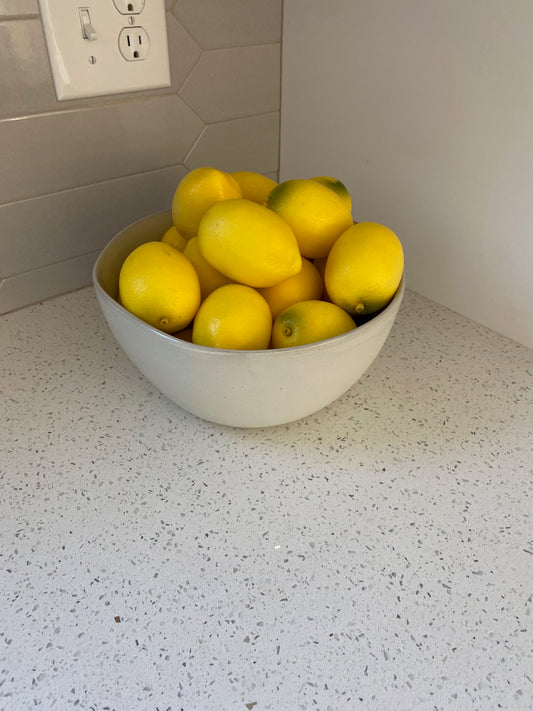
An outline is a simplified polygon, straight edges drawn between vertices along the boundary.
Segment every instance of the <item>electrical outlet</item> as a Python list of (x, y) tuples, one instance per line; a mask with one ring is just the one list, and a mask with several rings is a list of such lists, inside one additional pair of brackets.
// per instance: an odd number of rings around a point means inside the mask
[(77, 98), (114, 94), (170, 86), (170, 76), (164, 0), (150, 0), (149, 4), (142, 0), (82, 0), (76, 3), (59, 0), (38, 0), (57, 97), (60, 101)]
[(148, 57), (150, 46), (150, 40), (146, 30), (142, 27), (133, 26), (135, 27), (126, 27), (121, 30), (118, 43), (121, 54), (128, 61), (135, 61), (144, 60)]
[(113, 4), (114, 4), (119, 13), (126, 15), (136, 14), (140, 14), (144, 9), (145, 4), (145, 0), (113, 0)]

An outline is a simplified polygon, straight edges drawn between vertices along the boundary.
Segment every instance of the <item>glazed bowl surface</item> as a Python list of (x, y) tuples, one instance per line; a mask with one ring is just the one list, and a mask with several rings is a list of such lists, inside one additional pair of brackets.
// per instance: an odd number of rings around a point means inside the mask
[(327, 340), (293, 348), (246, 351), (215, 349), (189, 343), (150, 326), (126, 310), (117, 302), (120, 267), (130, 252), (144, 242), (159, 239), (171, 224), (171, 212), (167, 211), (146, 217), (128, 226), (116, 235), (101, 252), (93, 267), (93, 284), (101, 310), (116, 340), (128, 358), (155, 387), (179, 407), (205, 420), (234, 427), (260, 427), (278, 425), (299, 419), (318, 411), (335, 400), (352, 387), (371, 365), (386, 341), (399, 310), (405, 287), (403, 279), (392, 301), (378, 314), (352, 331)]

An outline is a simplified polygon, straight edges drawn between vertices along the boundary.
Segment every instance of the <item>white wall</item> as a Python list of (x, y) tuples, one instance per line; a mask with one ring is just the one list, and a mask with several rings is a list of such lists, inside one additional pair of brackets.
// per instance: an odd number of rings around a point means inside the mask
[(533, 1), (524, 0), (284, 0), (280, 179), (328, 174), (341, 178), (352, 192), (354, 219), (383, 222), (398, 233), (406, 252), (406, 272), (408, 287), (533, 348)]

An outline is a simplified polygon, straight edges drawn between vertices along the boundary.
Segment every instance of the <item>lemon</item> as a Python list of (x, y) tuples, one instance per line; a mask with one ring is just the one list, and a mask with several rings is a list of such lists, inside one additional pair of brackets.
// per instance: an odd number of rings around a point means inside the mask
[(391, 300), (399, 285), (403, 273), (404, 259), (402, 244), (394, 232), (381, 224), (370, 222), (363, 222), (354, 225), (345, 231), (334, 244), (328, 257), (325, 270), (325, 286), (331, 300), (352, 315), (373, 313), (381, 309)]
[(338, 236), (352, 224), (352, 216), (344, 201), (333, 190), (313, 180), (295, 179), (284, 181), (272, 190), (267, 199), (266, 205), (286, 221), (294, 231), (302, 256), (312, 259), (326, 256)]
[(268, 349), (272, 328), (272, 319), (270, 309), (265, 299), (253, 288), (240, 284), (230, 284), (218, 288), (203, 301), (194, 320), (192, 338), (195, 344), (217, 348), (246, 350)]
[(352, 208), (351, 196), (346, 186), (339, 179), (329, 176), (317, 176), (310, 179), (322, 184), (334, 191), (345, 203), (350, 212)]
[(272, 211), (250, 200), (241, 198), (222, 201), (212, 206), (205, 214), (200, 223), (198, 230), (198, 242), (202, 255), (215, 269), (232, 280), (253, 287), (264, 287), (271, 286), (301, 271), (301, 257), (294, 233), (284, 220)]
[(239, 184), (244, 198), (251, 200), (263, 205), (265, 201), (272, 189), (278, 185), (275, 181), (261, 174), (250, 171), (236, 171), (231, 174)]
[(189, 239), (197, 234), (199, 222), (207, 209), (217, 202), (228, 199), (242, 197), (242, 191), (237, 181), (229, 173), (210, 167), (201, 167), (192, 170), (182, 178), (177, 187), (172, 202), (172, 219), (177, 230), (185, 239)]
[(299, 273), (282, 281), (275, 285), (267, 288), (259, 289), (259, 293), (266, 299), (270, 307), (273, 318), (290, 306), (298, 302), (316, 299), (320, 299), (323, 291), (323, 281), (316, 267), (309, 260), (302, 258), (302, 268)]
[(165, 242), (170, 245), (183, 252), (184, 248), (188, 241), (179, 233), (173, 224), (164, 234), (160, 241)]
[(283, 348), (303, 345), (327, 339), (355, 329), (356, 325), (352, 318), (345, 311), (335, 304), (318, 300), (308, 300), (293, 305), (277, 316), (274, 322), (272, 332), (272, 348)]
[(197, 273), (199, 280), (202, 300), (206, 298), (211, 292), (222, 285), (229, 284), (231, 280), (219, 272), (207, 262), (200, 251), (197, 237), (193, 237), (187, 243), (183, 253), (192, 263)]
[(153, 241), (141, 245), (132, 251), (124, 261), (119, 276), (119, 292), (122, 304), (129, 311), (152, 326), (168, 333), (172, 333), (181, 330), (191, 322), (200, 304), (200, 286), (197, 274), (190, 261), (180, 252), (170, 245), (160, 241)]

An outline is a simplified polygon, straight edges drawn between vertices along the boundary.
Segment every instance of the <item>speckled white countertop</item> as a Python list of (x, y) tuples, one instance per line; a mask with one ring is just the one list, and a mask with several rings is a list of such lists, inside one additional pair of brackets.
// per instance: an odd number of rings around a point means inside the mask
[(118, 350), (89, 287), (0, 318), (2, 415), (0, 423), (1, 509), (0, 709), (10, 711), (86, 709), (92, 711), (295, 711), (299, 710), (478, 711), (533, 709), (533, 352), (409, 291), (388, 342), (366, 375), (340, 400), (305, 420), (276, 428), (241, 430), (206, 423), (178, 409), (152, 388)]

